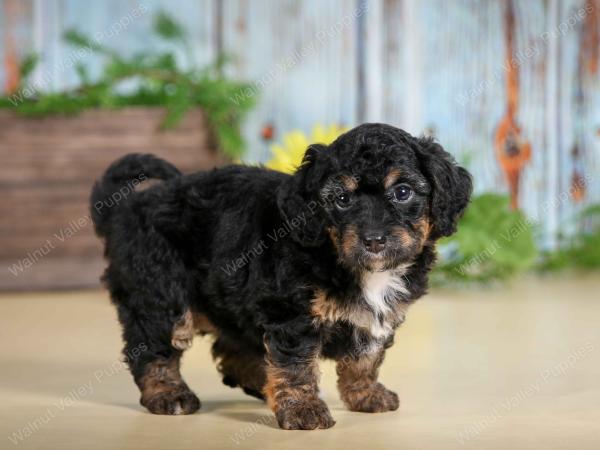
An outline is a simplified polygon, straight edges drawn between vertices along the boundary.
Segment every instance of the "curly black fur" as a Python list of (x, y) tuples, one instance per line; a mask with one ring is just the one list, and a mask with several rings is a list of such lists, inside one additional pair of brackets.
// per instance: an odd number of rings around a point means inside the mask
[[(382, 353), (392, 342), (394, 329), (402, 322), (403, 308), (426, 292), (427, 274), (435, 260), (434, 241), (455, 231), (457, 220), (469, 202), (472, 178), (437, 144), (384, 124), (364, 124), (344, 134), (329, 146), (315, 144), (308, 148), (301, 166), (293, 176), (255, 167), (234, 166), (183, 176), (173, 165), (149, 155), (131, 154), (113, 163), (92, 191), (91, 208), (97, 233), (106, 239), (105, 253), (109, 263), (104, 278), (122, 322), (126, 354), (143, 344), (147, 350), (127, 359), (134, 377), (146, 397), (145, 405), (157, 404), (148, 399), (160, 391), (162, 406), (152, 412), (181, 413), (182, 408), (164, 403), (181, 401), (181, 396), (164, 397), (173, 383), (189, 397), (190, 393), (178, 374), (178, 360), (182, 350), (172, 344), (173, 331), (187, 310), (204, 317), (215, 327), (218, 340), (215, 356), (228, 354), (223, 370), (232, 365), (231, 355), (239, 354), (259, 368), (253, 382), (267, 383), (262, 393), (233, 373), (224, 373), (226, 384), (244, 386), (252, 395), (265, 395), (284, 428), (313, 428), (333, 425), (324, 405), (320, 417), (306, 412), (307, 408), (286, 407), (283, 386), (311, 385), (302, 395), (312, 396), (317, 387), (307, 368), (318, 357), (355, 360)], [(135, 179), (158, 178), (165, 181), (140, 191), (123, 191), (123, 186)], [(391, 283), (393, 274), (403, 285), (368, 298), (367, 290), (379, 285), (379, 278)], [(386, 240), (378, 254), (365, 247), (370, 235)], [(367, 396), (359, 401), (373, 410), (386, 410)], [(399, 186), (410, 187), (409, 201), (398, 201)], [(192, 412), (200, 406), (195, 404), (182, 412)], [(174, 368), (167, 377), (162, 367)], [(318, 399), (310, 397), (312, 410)], [(223, 342), (234, 343), (223, 351)]]

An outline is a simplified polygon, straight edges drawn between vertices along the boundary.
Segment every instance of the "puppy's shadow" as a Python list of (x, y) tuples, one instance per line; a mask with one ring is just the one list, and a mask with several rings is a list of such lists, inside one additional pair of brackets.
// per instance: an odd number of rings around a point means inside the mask
[(237, 409), (240, 412), (249, 412), (249, 410), (265, 409), (265, 413), (269, 411), (266, 405), (266, 403), (259, 400), (245, 398), (221, 400), (207, 399), (203, 399), (200, 397), (202, 405), (200, 411), (206, 413), (221, 413), (225, 410)]
[[(231, 419), (235, 421), (262, 424), (266, 424), (271, 420), (275, 425), (275, 420), (265, 403), (258, 400), (233, 399), (225, 400), (203, 400), (201, 397), (201, 407), (199, 411), (195, 413), (196, 415), (211, 414)], [(142, 406), (136, 403), (131, 403), (119, 401), (99, 401), (98, 403), (134, 410), (146, 414), (151, 414)]]
[[(129, 373), (124, 369), (118, 373), (105, 375), (103, 379), (96, 379), (94, 374), (98, 371), (98, 366), (86, 363), (68, 361), (50, 367), (45, 363), (34, 359), (20, 362), (18, 369), (28, 374), (44, 374), (44, 376), (21, 376), (8, 370), (0, 378), (0, 386), (16, 393), (30, 394), (34, 393), (39, 395), (40, 409), (78, 391), (82, 393), (78, 398), (79, 401), (91, 404), (122, 408), (138, 412), (143, 415), (152, 414), (139, 404), (137, 390), (132, 386)], [(215, 414), (224, 418), (250, 424), (263, 425), (278, 428), (275, 419), (265, 402), (248, 397), (240, 391), (234, 398), (221, 399), (202, 397), (202, 391), (198, 393), (203, 406), (196, 414)]]
[(257, 400), (249, 400), (239, 399), (241, 400), (209, 401), (204, 401), (203, 406), (200, 412), (210, 413), (227, 419), (246, 423), (249, 425), (266, 426), (278, 430), (278, 426), (275, 417), (264, 402)]

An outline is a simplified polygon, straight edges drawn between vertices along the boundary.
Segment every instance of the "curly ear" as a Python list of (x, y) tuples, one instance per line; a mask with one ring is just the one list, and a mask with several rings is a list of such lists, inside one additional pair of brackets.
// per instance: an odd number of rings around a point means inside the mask
[(472, 191), (472, 178), (468, 171), (457, 165), (453, 157), (438, 144), (429, 139), (420, 140), (421, 146), (418, 153), (422, 170), (433, 187), (430, 212), (433, 226), (431, 234), (431, 239), (436, 239), (453, 234), (456, 230), (458, 220), (462, 215), (469, 202)]
[(296, 173), (283, 183), (279, 188), (277, 194), (277, 204), (282, 217), (289, 225), (292, 238), (303, 246), (319, 246), (325, 241), (325, 234), (326, 218), (319, 204), (318, 192), (322, 181), (326, 175), (328, 166), (326, 155), (327, 147), (319, 144), (313, 144), (307, 149), (302, 162)]

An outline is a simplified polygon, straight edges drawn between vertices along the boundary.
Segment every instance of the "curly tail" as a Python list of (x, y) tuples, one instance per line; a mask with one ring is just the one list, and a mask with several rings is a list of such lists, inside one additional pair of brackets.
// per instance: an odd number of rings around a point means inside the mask
[(106, 171), (102, 178), (96, 181), (92, 190), (90, 201), (90, 209), (96, 232), (100, 236), (106, 236), (109, 230), (110, 218), (113, 211), (121, 202), (126, 201), (129, 196), (134, 193), (135, 187), (143, 181), (150, 179), (157, 179), (166, 180), (181, 176), (181, 172), (173, 165), (151, 154), (140, 154), (134, 153), (125, 156), (112, 163)]

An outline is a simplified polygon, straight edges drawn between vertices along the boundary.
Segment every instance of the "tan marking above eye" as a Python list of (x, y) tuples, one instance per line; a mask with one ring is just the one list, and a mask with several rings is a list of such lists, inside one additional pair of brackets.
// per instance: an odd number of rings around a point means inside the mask
[(428, 241), (431, 230), (432, 225), (431, 224), (425, 217), (418, 222), (417, 227), (421, 234), (420, 243), (421, 250), (427, 241)]
[(431, 224), (425, 217), (418, 222), (417, 226), (425, 239), (429, 236), (431, 229)]
[(395, 184), (394, 183), (400, 178), (401, 173), (400, 169), (395, 168), (395, 169), (390, 170), (383, 180), (384, 188), (388, 189)]
[(351, 192), (355, 191), (358, 187), (358, 183), (355, 177), (353, 177), (349, 175), (341, 175), (340, 179), (345, 188), (350, 192)]

